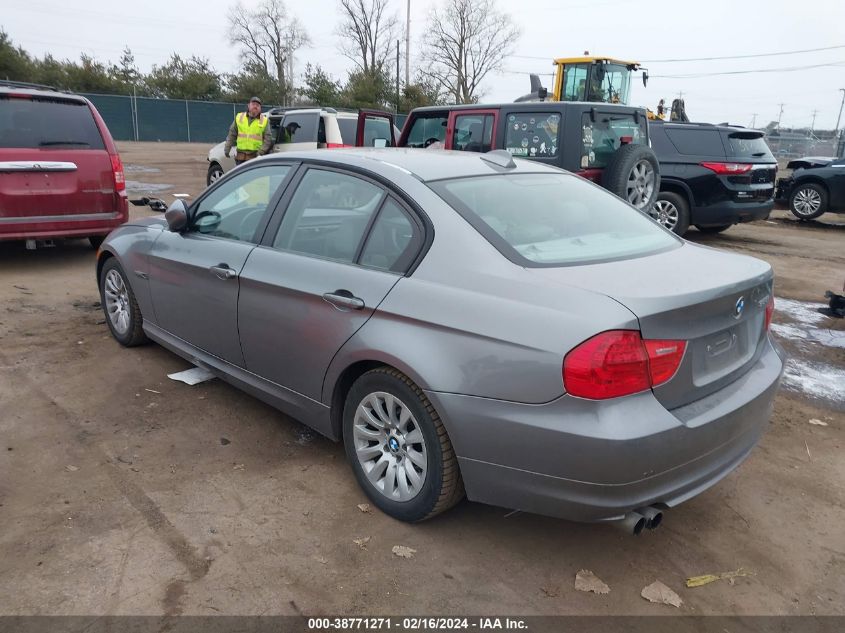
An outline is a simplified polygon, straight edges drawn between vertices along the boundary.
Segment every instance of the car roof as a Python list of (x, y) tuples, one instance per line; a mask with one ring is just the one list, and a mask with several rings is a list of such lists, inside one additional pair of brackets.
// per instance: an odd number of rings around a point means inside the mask
[(568, 173), (557, 168), (528, 160), (514, 159), (514, 168), (504, 168), (487, 161), (483, 153), (411, 148), (341, 148), (343, 149), (294, 151), (267, 155), (256, 160), (298, 160), (326, 162), (368, 170), (388, 177), (398, 169), (424, 182), (444, 179), (491, 175), (505, 173)]
[(506, 108), (511, 111), (518, 111), (533, 112), (549, 110), (556, 111), (562, 108), (576, 108), (580, 111), (594, 107), (604, 109), (609, 108), (624, 111), (638, 110), (645, 113), (645, 108), (638, 106), (598, 102), (552, 101), (528, 101), (526, 102), (513, 102), (493, 104), (470, 104), (435, 106), (426, 106), (413, 109), (410, 114), (459, 110), (485, 110)]
[(702, 122), (690, 122), (672, 121), (654, 120), (649, 122), (649, 125), (661, 125), (683, 129), (711, 129), (726, 132), (747, 132), (758, 133), (763, 137), (766, 132), (752, 128), (747, 128), (743, 126), (722, 124), (714, 124)]
[(42, 98), (75, 102), (82, 103), (87, 103), (87, 99), (79, 95), (51, 89), (47, 87), (40, 89), (25, 87), (17, 87), (9, 85), (5, 85), (0, 81), (0, 94), (10, 94), (30, 96), (36, 98)]

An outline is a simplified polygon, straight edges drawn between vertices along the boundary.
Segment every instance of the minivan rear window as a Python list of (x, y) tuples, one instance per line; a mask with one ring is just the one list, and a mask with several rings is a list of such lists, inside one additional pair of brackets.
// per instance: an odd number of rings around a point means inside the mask
[(104, 150), (104, 143), (91, 111), (86, 103), (58, 99), (22, 98), (0, 95), (0, 148), (18, 148)]
[(722, 132), (723, 139), (725, 143), (729, 158), (753, 158), (770, 157), (774, 160), (769, 148), (764, 139), (762, 134), (754, 132), (741, 132)]
[(679, 245), (680, 241), (644, 214), (606, 191), (571, 174), (557, 173), (526, 173), (463, 178), (432, 182), (430, 186), (511, 261), (524, 266), (561, 266), (631, 258), (668, 250)]

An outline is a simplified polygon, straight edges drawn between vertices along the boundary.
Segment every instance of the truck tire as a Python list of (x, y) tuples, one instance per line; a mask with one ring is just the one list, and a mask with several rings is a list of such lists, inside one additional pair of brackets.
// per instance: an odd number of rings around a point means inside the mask
[(624, 144), (613, 155), (602, 176), (602, 186), (616, 195), (642, 211), (649, 212), (657, 199), (660, 185), (659, 166), (655, 153), (647, 146), (631, 144)]

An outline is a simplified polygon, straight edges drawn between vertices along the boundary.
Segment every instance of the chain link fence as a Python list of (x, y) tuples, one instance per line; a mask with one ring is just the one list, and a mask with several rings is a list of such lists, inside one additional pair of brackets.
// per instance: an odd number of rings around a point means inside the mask
[[(237, 103), (163, 99), (118, 95), (84, 94), (95, 106), (105, 121), (115, 140), (217, 143), (223, 141), (236, 114), (246, 110), (247, 103)], [(401, 130), (407, 114), (395, 115), (395, 124)]]
[(105, 121), (114, 139), (119, 140), (217, 143), (224, 140), (236, 113), (246, 109), (246, 103), (234, 103), (163, 99), (117, 95), (82, 94), (93, 103)]

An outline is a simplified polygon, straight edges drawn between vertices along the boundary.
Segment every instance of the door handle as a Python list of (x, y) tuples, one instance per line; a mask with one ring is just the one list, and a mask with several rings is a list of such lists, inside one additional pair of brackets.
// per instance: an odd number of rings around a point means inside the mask
[(210, 267), (209, 271), (222, 280), (226, 280), (234, 278), (238, 276), (236, 271), (225, 264), (221, 264), (219, 265)]
[(355, 310), (362, 310), (365, 306), (365, 302), (361, 299), (352, 295), (349, 291), (341, 290), (337, 290), (332, 293), (326, 293), (322, 295), (323, 299), (334, 306), (339, 309), (346, 310), (352, 309)]

